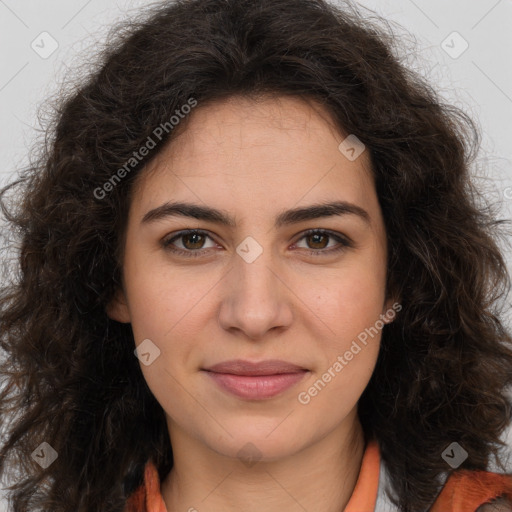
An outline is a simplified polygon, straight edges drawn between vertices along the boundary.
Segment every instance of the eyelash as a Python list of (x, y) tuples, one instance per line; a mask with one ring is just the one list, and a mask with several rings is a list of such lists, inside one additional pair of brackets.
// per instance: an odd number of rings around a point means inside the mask
[[(308, 253), (314, 256), (325, 256), (337, 253), (349, 248), (353, 247), (353, 243), (347, 238), (336, 234), (328, 230), (318, 229), (310, 229), (303, 233), (303, 235), (294, 243), (297, 243), (304, 238), (317, 234), (326, 235), (336, 240), (340, 245), (333, 249), (327, 249), (309, 250)], [(199, 230), (192, 229), (194, 230), (185, 230), (180, 232), (171, 238), (162, 240), (162, 244), (165, 249), (179, 256), (192, 257), (200, 257), (209, 249), (188, 250), (176, 249), (171, 246), (172, 242), (187, 235), (194, 234), (204, 235), (209, 238), (213, 238), (205, 231)]]

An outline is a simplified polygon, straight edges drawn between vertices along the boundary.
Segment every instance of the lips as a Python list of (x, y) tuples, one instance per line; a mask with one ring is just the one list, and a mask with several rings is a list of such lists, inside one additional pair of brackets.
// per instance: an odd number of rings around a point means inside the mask
[(308, 369), (282, 360), (268, 360), (256, 363), (254, 362), (237, 359), (218, 363), (204, 370), (218, 373), (231, 374), (235, 375), (256, 376), (285, 374), (302, 372)]
[(233, 360), (216, 364), (204, 370), (207, 375), (216, 383), (221, 390), (244, 400), (260, 400), (272, 398), (300, 382), (309, 371), (301, 366), (279, 360), (268, 360), (257, 363), (241, 360)]

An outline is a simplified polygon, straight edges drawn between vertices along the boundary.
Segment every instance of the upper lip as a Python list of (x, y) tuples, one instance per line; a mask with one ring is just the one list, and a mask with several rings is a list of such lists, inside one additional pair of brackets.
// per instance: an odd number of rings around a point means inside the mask
[(205, 370), (217, 373), (224, 373), (238, 375), (252, 375), (256, 376), (271, 375), (291, 373), (295, 373), (308, 370), (306, 368), (281, 360), (267, 360), (259, 362), (253, 362), (239, 359), (221, 362), (205, 369)]

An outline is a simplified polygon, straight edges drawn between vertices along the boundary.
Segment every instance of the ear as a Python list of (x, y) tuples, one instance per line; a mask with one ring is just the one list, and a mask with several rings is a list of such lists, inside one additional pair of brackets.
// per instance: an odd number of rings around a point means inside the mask
[(402, 310), (402, 306), (399, 299), (398, 301), (395, 297), (389, 297), (386, 301), (382, 313), (383, 317), (383, 321), (388, 324), (393, 322), (398, 314)]
[(106, 312), (108, 316), (112, 319), (122, 323), (131, 323), (131, 318), (125, 294), (122, 289), (118, 289), (115, 294), (111, 301), (107, 304), (106, 308)]

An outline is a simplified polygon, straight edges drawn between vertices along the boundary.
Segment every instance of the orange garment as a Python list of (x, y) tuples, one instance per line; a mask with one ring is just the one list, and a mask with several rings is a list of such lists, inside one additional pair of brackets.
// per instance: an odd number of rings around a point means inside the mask
[(436, 500), (430, 512), (473, 512), (481, 505), (501, 496), (506, 497), (512, 504), (512, 475), (507, 475), (481, 471), (474, 471), (460, 470), (453, 473), (447, 481), (442, 491)]
[[(452, 472), (429, 512), (474, 512), (481, 505), (499, 496), (504, 496), (512, 502), (512, 475), (504, 475), (490, 472), (461, 470)], [(344, 512), (375, 512), (379, 480), (380, 462), (380, 451), (376, 441), (370, 441), (367, 445), (363, 456), (362, 463), (356, 485)], [(157, 469), (152, 461), (148, 461), (144, 475), (144, 482), (128, 499), (125, 512), (172, 512), (167, 510), (160, 491), (160, 483)]]

